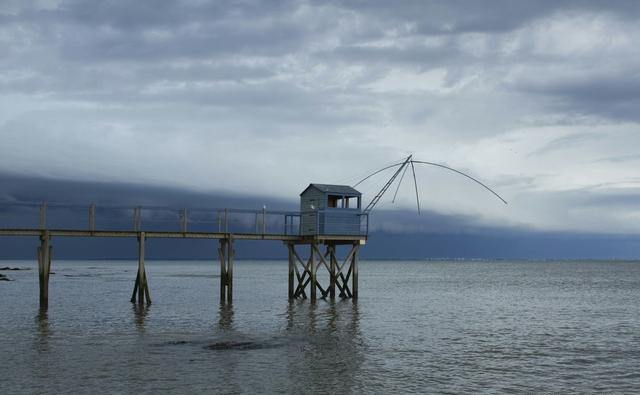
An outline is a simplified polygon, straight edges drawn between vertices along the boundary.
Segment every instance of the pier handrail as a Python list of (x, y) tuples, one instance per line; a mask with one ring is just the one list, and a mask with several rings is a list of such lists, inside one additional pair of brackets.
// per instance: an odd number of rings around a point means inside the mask
[[(44, 229), (52, 228), (47, 218), (49, 211), (62, 210), (82, 211), (89, 216), (84, 219), (65, 217), (66, 222), (73, 222), (73, 225), (66, 225), (62, 227), (87, 229), (91, 231), (97, 231), (100, 222), (96, 220), (97, 212), (112, 211), (124, 212), (119, 215), (103, 216), (103, 222), (116, 222), (131, 221), (132, 226), (122, 226), (117, 230), (155, 231), (144, 225), (151, 223), (175, 224), (179, 226), (180, 232), (189, 233), (194, 225), (218, 224), (214, 229), (206, 228), (205, 232), (228, 233), (238, 233), (260, 235), (272, 235), (276, 234), (293, 235), (301, 235), (301, 216), (309, 214), (318, 216), (328, 210), (297, 211), (257, 209), (187, 206), (183, 207), (150, 205), (139, 205), (135, 206), (121, 205), (110, 205), (80, 204), (56, 202), (0, 202), (0, 228), (22, 229), (29, 228), (22, 223), (14, 226), (7, 226), (4, 216), (12, 208), (24, 207), (39, 209), (39, 223), (37, 228)], [(353, 213), (361, 218), (360, 234), (364, 236), (368, 234), (369, 224), (368, 213)], [(364, 228), (362, 222), (362, 217), (366, 218)], [(20, 216), (23, 222), (30, 219)], [(38, 218), (36, 213), (31, 220)]]

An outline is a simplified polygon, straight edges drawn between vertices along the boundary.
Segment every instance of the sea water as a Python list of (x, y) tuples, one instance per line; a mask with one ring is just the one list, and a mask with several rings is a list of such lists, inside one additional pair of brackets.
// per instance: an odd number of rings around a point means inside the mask
[[(640, 263), (595, 261), (527, 262), (492, 261), (360, 261), (359, 300), (288, 301), (287, 294), (288, 267), (286, 261), (237, 261), (234, 268), (234, 297), (232, 305), (219, 303), (219, 263), (212, 261), (147, 261), (146, 268), (153, 303), (146, 307), (130, 303), (138, 263), (131, 261), (53, 261), (50, 285), (50, 305), (47, 311), (39, 310), (37, 263), (29, 261), (1, 261), (0, 265), (32, 269), (2, 272), (14, 281), (0, 281), (0, 392), (8, 394), (57, 393), (274, 393), (448, 393), (599, 392), (632, 393), (640, 391)], [(320, 280), (327, 283), (326, 272), (319, 272)]]

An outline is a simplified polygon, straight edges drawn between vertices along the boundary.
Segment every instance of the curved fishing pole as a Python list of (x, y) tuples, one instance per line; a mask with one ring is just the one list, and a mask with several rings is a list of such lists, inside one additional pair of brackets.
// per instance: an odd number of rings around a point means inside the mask
[(401, 185), (408, 168), (409, 167), (405, 166), (398, 184), (393, 197), (392, 203), (395, 203), (396, 198)]
[(404, 161), (398, 163), (387, 166), (367, 176), (359, 181), (355, 184), (353, 185), (354, 189), (356, 187), (363, 182), (375, 175), (383, 171), (391, 168), (394, 167), (403, 165), (405, 163)]
[(463, 172), (447, 166), (440, 164), (431, 162), (412, 160), (411, 163), (416, 163), (430, 165), (446, 169), (452, 171), (468, 178), (477, 183), (483, 187), (494, 195), (502, 201), (505, 205), (508, 204), (506, 200), (501, 197), (501, 196), (486, 185), (480, 181), (469, 175)]
[(420, 215), (420, 201), (418, 193), (418, 189), (416, 176), (415, 172), (414, 163), (412, 160), (410, 163), (413, 176), (414, 183), (416, 196), (416, 201), (417, 205), (418, 215)]

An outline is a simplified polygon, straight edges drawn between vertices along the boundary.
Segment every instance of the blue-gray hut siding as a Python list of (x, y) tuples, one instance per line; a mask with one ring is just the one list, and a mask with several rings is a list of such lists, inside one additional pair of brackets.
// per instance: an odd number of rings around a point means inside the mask
[[(302, 212), (301, 221), (301, 231), (302, 235), (358, 235), (362, 233), (361, 226), (361, 193), (349, 186), (320, 184), (311, 184), (301, 193), (300, 210)], [(329, 196), (339, 196), (344, 198), (355, 197), (357, 202), (354, 207), (347, 208), (339, 207), (333, 208), (328, 206), (328, 202)]]

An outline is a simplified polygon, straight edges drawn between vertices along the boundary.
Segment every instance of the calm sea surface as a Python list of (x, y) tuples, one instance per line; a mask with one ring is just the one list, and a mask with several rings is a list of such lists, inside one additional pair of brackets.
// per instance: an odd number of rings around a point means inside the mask
[(135, 281), (136, 261), (53, 261), (50, 289), (49, 312), (39, 313), (37, 264), (24, 261), (0, 261), (0, 266), (31, 267), (30, 271), (2, 271), (15, 281), (0, 283), (0, 392), (5, 394), (28, 393), (171, 393), (216, 392), (347, 393), (450, 393), (595, 392), (638, 393), (640, 389), (640, 262), (422, 262), (410, 261), (360, 262), (360, 300), (315, 303), (287, 300), (287, 262), (240, 261), (235, 264), (233, 307), (220, 306), (218, 268), (214, 262), (150, 261), (146, 265), (153, 305), (143, 309), (128, 302)]

